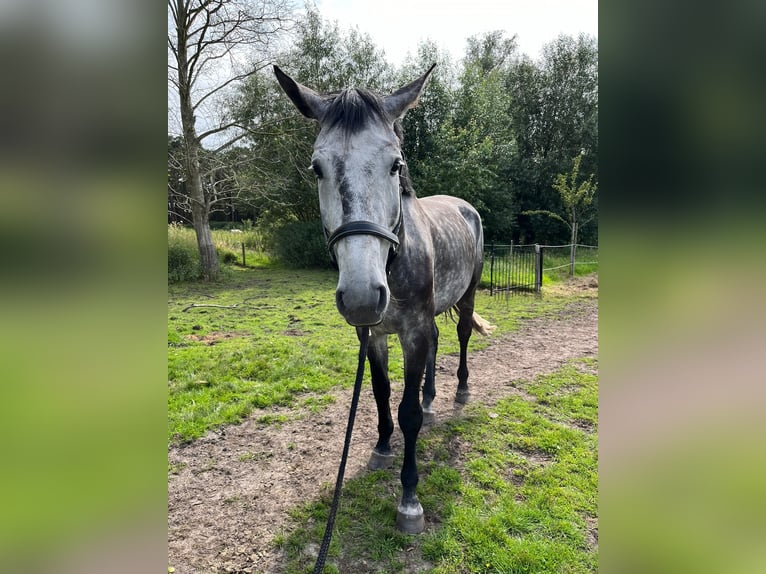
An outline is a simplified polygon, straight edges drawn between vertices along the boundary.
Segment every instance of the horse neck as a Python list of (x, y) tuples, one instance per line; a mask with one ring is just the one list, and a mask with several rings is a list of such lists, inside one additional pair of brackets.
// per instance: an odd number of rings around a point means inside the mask
[(419, 271), (430, 268), (433, 257), (430, 238), (430, 230), (422, 207), (415, 196), (405, 194), (402, 198), (403, 222), (400, 234), (400, 246), (398, 254), (392, 265), (392, 273), (388, 281), (401, 282), (405, 288), (407, 283), (418, 280), (422, 275)]

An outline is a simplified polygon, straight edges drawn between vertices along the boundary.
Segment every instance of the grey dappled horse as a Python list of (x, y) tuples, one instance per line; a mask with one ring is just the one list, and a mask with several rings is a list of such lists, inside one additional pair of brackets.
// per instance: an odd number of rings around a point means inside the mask
[[(275, 65), (274, 70), (281, 87), (303, 115), (320, 123), (310, 167), (318, 180), (320, 211), (331, 255), (339, 271), (335, 302), (341, 315), (360, 332), (362, 327), (370, 326), (368, 356), (379, 421), (379, 437), (368, 466), (372, 469), (389, 468), (394, 458), (389, 442), (394, 427), (389, 404), (390, 391), (387, 342), (389, 333), (399, 336), (404, 357), (404, 394), (398, 410), (398, 421), (404, 437), (404, 458), (401, 473), (403, 496), (397, 510), (397, 526), (407, 533), (418, 533), (424, 529), (423, 509), (417, 498), (416, 440), (424, 420), (433, 421), (434, 375), (438, 338), (435, 316), (456, 309), (459, 318), (457, 326), (460, 348), (456, 402), (465, 403), (468, 399), (466, 352), (472, 328), (485, 335), (491, 326), (474, 312), (474, 300), (483, 265), (483, 232), (479, 215), (468, 202), (449, 196), (416, 197), (402, 153), (402, 119), (407, 110), (414, 107), (434, 66), (420, 78), (384, 98), (365, 89), (348, 89), (332, 94), (320, 94), (294, 81)], [(425, 371), (422, 408), (420, 402), (420, 385)]]

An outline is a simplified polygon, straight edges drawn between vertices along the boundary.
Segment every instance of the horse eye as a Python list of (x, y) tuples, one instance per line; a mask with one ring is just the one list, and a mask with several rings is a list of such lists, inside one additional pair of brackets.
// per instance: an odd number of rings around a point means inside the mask
[(314, 173), (318, 180), (323, 178), (323, 174), (321, 168), (318, 163), (319, 162), (312, 162), (308, 169), (314, 172)]
[(404, 161), (398, 158), (394, 160), (394, 161), (391, 168), (391, 175), (396, 175), (397, 173), (401, 173), (401, 170), (404, 164)]

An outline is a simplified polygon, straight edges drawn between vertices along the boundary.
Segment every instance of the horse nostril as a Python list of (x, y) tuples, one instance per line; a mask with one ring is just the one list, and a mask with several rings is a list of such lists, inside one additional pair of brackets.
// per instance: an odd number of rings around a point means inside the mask
[(379, 299), (378, 304), (376, 308), (376, 314), (381, 315), (386, 310), (388, 303), (388, 294), (387, 290), (385, 286), (378, 287), (379, 293)]

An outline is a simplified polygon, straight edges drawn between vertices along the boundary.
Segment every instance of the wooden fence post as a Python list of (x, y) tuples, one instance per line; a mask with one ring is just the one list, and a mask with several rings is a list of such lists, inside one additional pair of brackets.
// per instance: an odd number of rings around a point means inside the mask
[(542, 262), (543, 256), (543, 248), (539, 244), (535, 244), (535, 291), (539, 293), (541, 291), (543, 268)]
[(245, 244), (246, 243), (242, 242), (242, 253), (243, 267), (246, 267), (245, 248)]

